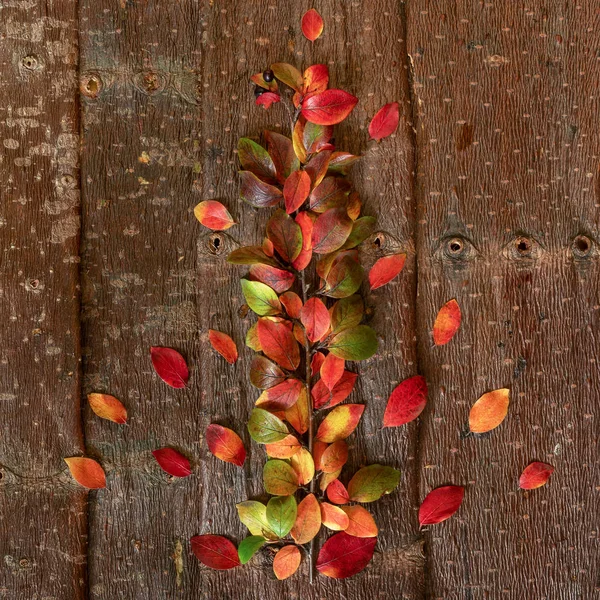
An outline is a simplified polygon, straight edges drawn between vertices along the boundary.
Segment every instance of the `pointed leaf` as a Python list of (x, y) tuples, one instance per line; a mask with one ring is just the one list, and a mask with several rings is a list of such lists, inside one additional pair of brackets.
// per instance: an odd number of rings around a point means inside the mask
[(233, 251), (228, 255), (227, 260), (230, 264), (245, 265), (251, 265), (260, 264), (269, 265), (276, 268), (278, 265), (277, 261), (270, 256), (266, 255), (263, 248), (258, 246), (249, 246), (247, 247), (243, 247)]
[(306, 200), (310, 192), (311, 182), (309, 175), (304, 171), (295, 171), (289, 176), (284, 185), (283, 191), (286, 207), (286, 212), (289, 214), (299, 209)]
[[(305, 121), (303, 118), (299, 118), (296, 123), (293, 130), (292, 139), (293, 148), (296, 155), (301, 163), (305, 163), (307, 159), (307, 151), (304, 145), (304, 129)], [(291, 177), (294, 173), (289, 176)]]
[(266, 131), (265, 135), (268, 145), (268, 151), (275, 165), (278, 179), (282, 185), (293, 171), (297, 171), (300, 167), (299, 161), (294, 152), (292, 140), (287, 137), (275, 132)]
[(235, 432), (230, 429), (217, 424), (210, 424), (206, 431), (206, 438), (209, 449), (212, 454), (219, 459), (239, 466), (243, 466), (246, 456), (246, 452), (242, 440)]
[(285, 537), (290, 531), (296, 520), (297, 514), (297, 506), (295, 496), (278, 496), (270, 499), (267, 505), (266, 513), (268, 522), (271, 528), (279, 538)]
[(485, 433), (495, 428), (502, 423), (508, 412), (509, 400), (509, 389), (503, 388), (482, 395), (475, 403), (472, 407), (469, 416), (469, 423), (470, 431), (474, 433)]
[(349, 523), (349, 519), (347, 514), (340, 508), (326, 502), (321, 502), (321, 514), (322, 524), (330, 530), (339, 531), (347, 530)]
[(353, 222), (348, 216), (345, 209), (337, 208), (332, 208), (321, 214), (315, 221), (313, 225), (312, 238), (312, 247), (314, 252), (321, 254), (327, 254), (339, 249), (344, 243), (348, 237), (352, 229)]
[(90, 489), (100, 489), (106, 487), (106, 479), (104, 471), (98, 462), (90, 458), (82, 457), (71, 457), (64, 459), (74, 480), (83, 487)]
[(377, 464), (373, 464), (359, 470), (352, 478), (348, 485), (348, 491), (351, 500), (364, 503), (371, 502), (379, 499), (382, 495), (391, 493), (397, 487), (400, 477), (400, 472), (388, 466), (384, 466)]
[(315, 473), (315, 467), (313, 458), (309, 451), (305, 448), (301, 448), (299, 452), (293, 455), (289, 460), (291, 465), (298, 475), (298, 480), (300, 485), (306, 485), (312, 481)]
[(304, 389), (304, 384), (299, 379), (291, 378), (283, 382), (264, 391), (256, 404), (262, 408), (269, 411), (279, 411), (288, 409), (296, 403)]
[(273, 560), (273, 571), (278, 580), (283, 580), (293, 575), (299, 567), (301, 560), (301, 554), (299, 548), (293, 545), (286, 545), (278, 551)]
[(287, 376), (281, 368), (264, 356), (256, 355), (251, 362), (250, 378), (251, 384), (260, 389), (268, 389), (285, 381)]
[(213, 569), (220, 570), (225, 570), (240, 566), (240, 561), (237, 550), (231, 541), (221, 536), (211, 535), (201, 535), (193, 537), (190, 541), (193, 552), (200, 562)]
[(353, 295), (342, 299), (335, 303), (332, 309), (331, 313), (332, 330), (334, 334), (359, 325), (364, 315), (364, 304), (361, 297), (357, 295)]
[(329, 353), (325, 358), (320, 369), (320, 375), (323, 382), (329, 390), (333, 390), (336, 385), (344, 374), (345, 366), (345, 361), (333, 354)]
[(312, 8), (303, 15), (301, 22), (301, 26), (303, 34), (309, 41), (314, 42), (321, 34), (323, 30), (323, 20), (320, 14), (313, 8)]
[[(303, 146), (305, 147), (308, 154), (316, 153), (326, 146), (333, 136), (333, 126), (318, 125), (307, 121), (303, 129)], [(306, 71), (305, 73), (305, 83), (306, 81)]]
[(372, 290), (376, 289), (385, 285), (395, 278), (402, 270), (404, 266), (406, 258), (406, 254), (402, 253), (381, 258), (374, 264), (369, 273), (369, 282)]
[(553, 466), (549, 464), (541, 462), (531, 462), (524, 470), (519, 479), (519, 487), (522, 489), (529, 490), (536, 489), (546, 484), (554, 470)]
[(263, 479), (265, 491), (270, 494), (280, 496), (288, 496), (294, 494), (298, 487), (298, 477), (295, 470), (286, 462), (276, 459), (271, 459), (266, 462), (263, 468)]
[(277, 205), (281, 200), (283, 196), (282, 191), (278, 188), (262, 181), (251, 171), (240, 171), (239, 174), (241, 179), (240, 198), (256, 208), (263, 208)]
[(297, 402), (291, 407), (285, 411), (285, 417), (286, 419), (298, 433), (303, 434), (308, 430), (309, 422), (309, 413), (308, 396), (304, 387)]
[(190, 462), (188, 458), (172, 448), (167, 447), (152, 451), (152, 454), (163, 471), (173, 476), (182, 478), (191, 475)]
[(376, 537), (378, 534), (378, 528), (373, 517), (364, 507), (357, 505), (353, 505), (351, 506), (345, 506), (340, 509), (348, 516), (349, 522), (345, 531), (349, 535), (362, 538), (367, 538)]
[(349, 535), (345, 532), (340, 532), (329, 538), (322, 547), (319, 553), (316, 565), (318, 572), (331, 578), (340, 579), (351, 577), (364, 569), (370, 561), (373, 555), (376, 543), (376, 538), (360, 538)]
[(271, 529), (268, 523), (266, 513), (266, 507), (263, 503), (256, 501), (245, 501), (236, 505), (240, 521), (246, 526), (252, 535), (258, 536), (262, 536), (270, 540), (278, 539), (276, 535)]
[(127, 412), (123, 404), (118, 399), (111, 395), (98, 393), (92, 393), (87, 396), (89, 404), (95, 414), (101, 418), (120, 424), (123, 424), (127, 422)]
[(328, 331), (330, 324), (330, 315), (324, 303), (318, 297), (312, 297), (305, 303), (300, 312), (300, 317), (301, 321), (304, 326), (308, 339), (312, 342), (319, 340)]
[(238, 156), (241, 164), (244, 169), (253, 173), (259, 178), (267, 183), (275, 183), (276, 179), (276, 169), (273, 161), (267, 150), (249, 138), (240, 138), (238, 142)]
[(241, 564), (246, 564), (264, 544), (267, 539), (262, 536), (250, 536), (241, 541), (238, 548), (238, 554)]
[(311, 261), (312, 255), (312, 236), (313, 222), (310, 216), (307, 212), (299, 212), (295, 219), (301, 229), (302, 235), (302, 249), (297, 258), (293, 261), (292, 265), (296, 270), (301, 271), (305, 269)]
[(236, 223), (231, 215), (223, 204), (217, 201), (211, 200), (199, 203), (194, 209), (194, 213), (199, 222), (204, 226), (212, 230), (227, 230)]
[(291, 531), (291, 535), (297, 544), (302, 545), (307, 543), (313, 539), (318, 533), (321, 527), (321, 513), (319, 503), (314, 494), (310, 493), (298, 504), (298, 508), (296, 521)]
[(304, 72), (303, 77), (304, 82), (303, 89), (304, 94), (306, 95), (324, 92), (327, 88), (329, 80), (329, 74), (327, 65), (323, 64), (310, 65)]
[(385, 105), (376, 113), (371, 122), (368, 129), (371, 139), (378, 141), (392, 134), (397, 128), (399, 121), (399, 105), (396, 101)]
[(433, 335), (435, 346), (444, 345), (448, 343), (459, 329), (461, 321), (461, 310), (456, 300), (452, 299), (441, 308), (436, 318), (433, 329)]
[(464, 488), (460, 486), (456, 486), (450, 485), (437, 488), (430, 492), (424, 500), (419, 510), (419, 522), (421, 526), (435, 524), (442, 522), (452, 516), (458, 509), (463, 501), (464, 493)]
[(293, 435), (290, 434), (281, 440), (274, 443), (265, 445), (265, 449), (269, 457), (272, 458), (286, 459), (290, 458), (301, 450), (302, 446), (298, 439)]
[(285, 262), (290, 263), (297, 258), (302, 249), (302, 232), (300, 227), (291, 216), (279, 208), (268, 221), (266, 229), (267, 235), (273, 244), (275, 249)]
[(346, 464), (348, 457), (348, 448), (347, 443), (343, 440), (338, 440), (326, 448), (321, 456), (320, 467), (323, 472), (328, 473), (332, 473), (338, 471)]
[(279, 322), (264, 318), (258, 320), (258, 326), (257, 331), (259, 340), (264, 353), (284, 369), (293, 371), (299, 366), (300, 360), (300, 356), (299, 347), (287, 322), (283, 321)]
[(233, 364), (238, 360), (238, 353), (236, 345), (232, 338), (228, 335), (222, 332), (210, 329), (209, 332), (209, 339), (212, 346), (228, 363)]
[(180, 353), (171, 348), (163, 347), (151, 347), (151, 358), (154, 369), (161, 379), (171, 387), (178, 389), (184, 388), (188, 382), (189, 374), (188, 368), (184, 358)]
[(424, 377), (416, 375), (405, 380), (396, 387), (391, 394), (384, 414), (383, 423), (383, 427), (396, 427), (412, 421), (418, 417), (425, 407), (427, 400), (427, 385)]
[(287, 313), (291, 318), (296, 319), (300, 319), (300, 312), (302, 308), (302, 301), (296, 293), (292, 292), (287, 292), (281, 295), (279, 299), (281, 303), (285, 308)]
[(377, 350), (378, 343), (375, 332), (369, 327), (365, 325), (360, 325), (349, 329), (346, 329), (332, 337), (328, 346), (329, 351), (341, 358), (352, 361), (358, 361), (367, 359), (374, 355)]
[(346, 404), (333, 408), (321, 423), (318, 429), (316, 437), (321, 441), (332, 443), (338, 440), (347, 438), (355, 429), (359, 422), (365, 407), (364, 405), (354, 404)]
[(331, 391), (328, 389), (325, 383), (322, 379), (315, 384), (312, 389), (313, 404), (315, 409), (326, 407), (330, 408), (342, 402), (349, 396), (353, 389), (358, 376), (358, 374), (345, 370), (341, 378)]
[(350, 113), (356, 105), (358, 101), (356, 97), (343, 90), (335, 89), (331, 89), (309, 97), (303, 102), (301, 113), (308, 121), (318, 124), (325, 125), (334, 125), (344, 120)]
[(303, 86), (303, 78), (301, 73), (293, 66), (287, 63), (276, 63), (271, 65), (271, 69), (274, 73), (275, 77), (280, 81), (298, 92), (302, 92)]
[(343, 298), (351, 296), (358, 291), (362, 283), (364, 272), (363, 268), (351, 255), (345, 255), (335, 260), (325, 279), (325, 288), (324, 295), (334, 298)]
[(337, 504), (345, 504), (349, 502), (349, 495), (345, 486), (337, 479), (333, 480), (327, 488), (327, 496), (330, 502)]
[(294, 283), (296, 278), (294, 274), (286, 270), (262, 264), (255, 264), (250, 267), (249, 274), (250, 280), (261, 282), (270, 287), (276, 292), (280, 294), (289, 289)]
[(289, 433), (287, 427), (283, 421), (274, 415), (263, 409), (257, 408), (252, 410), (247, 426), (250, 435), (257, 443), (266, 444), (277, 442), (284, 439)]
[(242, 290), (247, 303), (251, 310), (257, 314), (262, 316), (275, 315), (281, 313), (281, 305), (275, 291), (267, 285), (258, 281), (250, 281), (242, 278), (241, 282)]

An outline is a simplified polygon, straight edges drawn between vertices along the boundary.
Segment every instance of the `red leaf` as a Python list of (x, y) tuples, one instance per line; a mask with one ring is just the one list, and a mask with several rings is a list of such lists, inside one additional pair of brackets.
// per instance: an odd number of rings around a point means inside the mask
[(213, 230), (227, 230), (236, 223), (224, 205), (217, 201), (211, 200), (199, 203), (194, 209), (194, 213), (199, 222), (206, 227)]
[(300, 319), (305, 328), (306, 334), (309, 340), (313, 342), (320, 340), (330, 327), (330, 315), (325, 305), (319, 298), (313, 297), (305, 303), (300, 312)]
[(200, 562), (213, 569), (220, 570), (230, 569), (240, 565), (238, 553), (236, 548), (231, 541), (221, 536), (211, 535), (201, 535), (194, 537), (190, 540), (193, 552)]
[(384, 427), (394, 427), (402, 425), (412, 421), (418, 417), (425, 407), (427, 400), (427, 385), (424, 377), (417, 375), (405, 380), (397, 386), (389, 397), (383, 420)]
[(289, 289), (293, 284), (295, 280), (295, 275), (288, 271), (268, 265), (260, 264), (255, 264), (250, 267), (249, 276), (250, 280), (259, 281), (269, 286), (276, 292), (280, 294)]
[(187, 458), (175, 450), (169, 447), (152, 451), (152, 453), (159, 465), (164, 471), (170, 475), (177, 477), (186, 477), (191, 474), (190, 463)]
[(329, 77), (328, 67), (324, 64), (316, 64), (310, 66), (304, 71), (303, 78), (304, 82), (303, 91), (305, 95), (324, 92), (327, 88)]
[(256, 208), (262, 208), (274, 206), (278, 204), (282, 198), (282, 191), (278, 188), (262, 181), (256, 175), (250, 171), (240, 171), (239, 174), (241, 181), (240, 198)]
[(267, 236), (273, 243), (275, 249), (286, 263), (290, 263), (296, 259), (301, 252), (303, 243), (301, 228), (291, 216), (279, 208), (269, 220), (266, 227)]
[(98, 462), (90, 458), (82, 457), (71, 457), (64, 459), (72, 476), (80, 485), (89, 489), (100, 489), (106, 487), (106, 480), (104, 471)]
[(299, 209), (306, 200), (310, 192), (311, 182), (309, 175), (304, 171), (300, 170), (298, 171), (294, 171), (287, 179), (284, 185), (283, 191), (286, 207), (286, 212), (289, 214)]
[(300, 358), (299, 347), (287, 322), (280, 322), (271, 320), (267, 318), (260, 318), (258, 322), (257, 329), (258, 336), (263, 352), (283, 368), (289, 370), (294, 370), (299, 366)]
[(257, 401), (256, 405), (268, 411), (279, 411), (286, 410), (296, 403), (304, 387), (301, 381), (295, 378), (291, 378), (265, 391)]
[(356, 97), (343, 90), (335, 89), (331, 89), (309, 97), (303, 101), (301, 113), (308, 121), (322, 125), (334, 125), (344, 120), (350, 113), (356, 105), (358, 101)]
[(236, 345), (232, 338), (228, 334), (211, 329), (209, 332), (209, 339), (212, 346), (228, 363), (233, 364), (238, 360), (238, 353)]
[(296, 293), (290, 291), (283, 294), (278, 298), (286, 310), (287, 314), (292, 318), (295, 319), (300, 319), (300, 312), (302, 308), (302, 301)]
[(302, 32), (307, 39), (313, 42), (320, 36), (323, 30), (323, 20), (320, 14), (313, 8), (308, 11), (303, 15), (301, 23)]
[(312, 388), (312, 393), (314, 408), (332, 407), (344, 401), (349, 396), (353, 389), (358, 376), (357, 374), (349, 371), (345, 371), (338, 383), (334, 386), (333, 390), (329, 390), (323, 380), (319, 380)]
[(156, 372), (163, 381), (173, 388), (180, 389), (185, 387), (188, 381), (189, 373), (187, 365), (182, 355), (174, 349), (165, 347), (151, 347), (151, 358), (153, 366)]
[(387, 104), (378, 111), (370, 123), (368, 131), (371, 138), (378, 141), (392, 134), (397, 128), (399, 120), (399, 104), (396, 102)]
[(381, 258), (374, 264), (369, 273), (369, 282), (372, 290), (376, 289), (385, 285), (395, 278), (402, 270), (404, 266), (406, 258), (406, 254), (402, 253)]
[(444, 345), (450, 341), (460, 327), (461, 319), (461, 310), (456, 300), (452, 299), (445, 304), (440, 310), (436, 318), (433, 328), (433, 336), (435, 345)]
[(538, 488), (544, 485), (548, 480), (554, 471), (554, 467), (549, 464), (541, 462), (531, 462), (524, 470), (519, 479), (519, 487), (522, 489), (529, 490)]
[(294, 152), (292, 141), (287, 137), (275, 132), (267, 131), (264, 133), (268, 144), (268, 151), (275, 165), (279, 182), (283, 184), (289, 175), (300, 168), (300, 164)]
[(313, 187), (318, 186), (326, 175), (329, 163), (332, 153), (330, 150), (323, 150), (312, 157), (305, 167), (305, 170), (309, 175), (311, 179)]
[(256, 105), (262, 105), (265, 110), (269, 109), (273, 103), (277, 103), (281, 101), (281, 98), (279, 94), (272, 92), (265, 92), (257, 97), (255, 101)]
[(421, 526), (435, 524), (442, 522), (452, 516), (458, 509), (463, 501), (464, 493), (464, 487), (458, 486), (444, 486), (435, 489), (428, 494), (421, 505), (419, 512), (419, 521)]
[(319, 373), (322, 365), (324, 361), (325, 357), (323, 353), (317, 350), (314, 354), (311, 360), (311, 371), (312, 377), (316, 377), (317, 373)]
[(321, 214), (314, 222), (312, 234), (312, 243), (313, 251), (322, 254), (328, 254), (342, 247), (351, 232), (353, 223), (344, 208), (332, 208)]
[(333, 390), (336, 385), (344, 374), (345, 360), (338, 357), (330, 353), (329, 352), (322, 365), (320, 371), (321, 378), (322, 380), (329, 390)]
[(370, 561), (373, 555), (376, 543), (376, 537), (361, 538), (348, 535), (343, 531), (329, 538), (322, 547), (319, 553), (316, 566), (320, 573), (329, 577), (340, 579), (352, 576), (364, 569)]
[(345, 504), (350, 501), (348, 492), (344, 484), (338, 479), (333, 480), (327, 488), (327, 496), (330, 501), (335, 504)]
[(292, 265), (296, 270), (301, 271), (305, 269), (311, 261), (312, 255), (312, 236), (313, 222), (308, 212), (299, 212), (295, 220), (301, 228), (302, 236), (302, 249), (297, 258), (293, 261)]
[(206, 431), (206, 439), (210, 452), (219, 459), (239, 466), (243, 466), (246, 456), (246, 452), (242, 440), (235, 432), (230, 429), (217, 424), (210, 424)]

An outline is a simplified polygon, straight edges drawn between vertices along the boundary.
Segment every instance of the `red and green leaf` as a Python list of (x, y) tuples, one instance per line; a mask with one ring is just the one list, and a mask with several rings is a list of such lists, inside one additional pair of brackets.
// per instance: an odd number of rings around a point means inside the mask
[(284, 185), (283, 192), (284, 200), (285, 198), (286, 212), (289, 214), (298, 210), (307, 199), (311, 188), (311, 182), (310, 177), (306, 171), (299, 170), (293, 172), (287, 179)]
[(344, 439), (351, 435), (356, 428), (364, 411), (364, 405), (356, 404), (344, 404), (336, 407), (330, 411), (320, 425), (317, 431), (316, 438), (321, 441), (332, 443), (338, 440)]
[[(375, 229), (376, 222), (376, 218), (371, 216), (364, 216), (355, 220), (353, 224), (352, 231), (341, 249), (349, 249), (357, 247), (371, 235)], [(347, 210), (348, 214), (352, 218), (349, 210)]]
[(357, 325), (359, 326), (344, 330), (332, 337), (328, 345), (329, 351), (337, 356), (346, 360), (355, 361), (365, 360), (374, 355), (377, 350), (378, 344), (375, 332), (369, 327), (365, 325)]
[(373, 555), (376, 543), (376, 537), (362, 538), (351, 536), (342, 531), (329, 538), (322, 547), (319, 553), (316, 565), (318, 572), (331, 578), (340, 579), (351, 577), (364, 569), (370, 561)]
[(265, 138), (267, 141), (268, 151), (275, 165), (276, 169), (277, 177), (280, 183), (284, 184), (289, 175), (300, 168), (300, 163), (294, 152), (292, 141), (287, 137), (276, 132), (266, 131)]
[(381, 258), (374, 264), (369, 273), (369, 282), (372, 290), (376, 289), (385, 285), (394, 279), (403, 269), (406, 259), (406, 254), (402, 253)]
[(308, 154), (313, 154), (321, 150), (326, 146), (327, 146), (333, 135), (333, 126), (329, 126), (319, 125), (314, 123), (306, 122), (303, 129), (303, 144)]
[(220, 570), (225, 570), (240, 566), (240, 561), (237, 550), (233, 543), (229, 540), (221, 536), (213, 535), (200, 535), (191, 538), (190, 540), (193, 553), (201, 563), (213, 569)]
[(364, 304), (362, 298), (356, 294), (351, 296), (341, 299), (335, 303), (332, 309), (331, 313), (332, 333), (337, 334), (344, 330), (352, 328), (360, 324), (364, 315)]
[(195, 206), (194, 210), (194, 214), (200, 223), (204, 226), (212, 230), (226, 230), (233, 226), (235, 222), (232, 216), (223, 204), (217, 201), (211, 200), (204, 201)]
[(267, 150), (249, 138), (240, 138), (238, 145), (238, 156), (243, 169), (251, 172), (264, 182), (271, 184), (276, 183), (276, 169), (273, 161)]
[(256, 208), (262, 208), (275, 206), (282, 200), (283, 196), (282, 192), (279, 188), (264, 182), (258, 178), (255, 174), (250, 171), (240, 171), (239, 174), (241, 179), (240, 198)]
[(290, 464), (282, 460), (276, 459), (271, 459), (266, 462), (263, 468), (263, 480), (265, 491), (271, 495), (282, 496), (288, 496), (294, 494), (298, 487), (298, 477), (296, 472)]
[(331, 176), (327, 176), (314, 188), (310, 195), (309, 203), (311, 210), (319, 213), (323, 213), (327, 210), (345, 205), (351, 188), (348, 182), (339, 177)]
[(419, 416), (425, 407), (427, 402), (427, 385), (424, 377), (417, 375), (405, 380), (397, 386), (389, 397), (383, 420), (383, 427), (396, 427), (411, 422)]
[(170, 475), (181, 478), (191, 475), (190, 462), (188, 458), (172, 448), (167, 447), (151, 451), (161, 469)]
[(210, 424), (206, 431), (206, 439), (209, 450), (213, 455), (221, 460), (234, 464), (238, 466), (243, 466), (246, 456), (246, 452), (242, 440), (235, 432), (230, 429), (217, 424)]
[(305, 166), (305, 170), (310, 176), (313, 188), (320, 184), (327, 173), (329, 162), (333, 151), (325, 149), (312, 156), (312, 157)]
[(378, 141), (392, 134), (397, 129), (399, 121), (399, 105), (396, 101), (385, 105), (376, 113), (371, 122), (368, 129), (371, 139)]
[(278, 265), (277, 261), (272, 258), (273, 254), (267, 255), (265, 252), (263, 247), (257, 246), (248, 246), (239, 248), (233, 251), (228, 255), (227, 260), (230, 264), (243, 265), (268, 265), (276, 268)]
[(247, 427), (252, 439), (258, 443), (263, 444), (270, 444), (278, 442), (287, 437), (289, 433), (287, 427), (283, 421), (276, 416), (265, 410), (260, 408), (254, 408), (251, 413)]
[(331, 89), (306, 98), (303, 103), (301, 113), (308, 121), (322, 125), (334, 125), (344, 120), (350, 113), (356, 105), (358, 101), (356, 97), (343, 90), (335, 89)]
[(162, 347), (151, 347), (151, 360), (154, 368), (159, 377), (168, 385), (176, 389), (180, 389), (185, 387), (189, 378), (189, 371), (185, 360), (181, 354), (172, 348)]
[(352, 165), (361, 157), (344, 152), (337, 151), (332, 154), (329, 161), (328, 166), (329, 171), (336, 174), (347, 175)]
[(343, 298), (351, 296), (357, 292), (361, 285), (363, 280), (364, 270), (360, 264), (352, 255), (344, 253), (335, 259), (325, 279), (325, 286), (324, 295), (334, 298)]
[(230, 336), (222, 332), (210, 329), (209, 332), (209, 340), (213, 348), (230, 364), (235, 364), (238, 358), (238, 353), (236, 344)]
[(266, 229), (267, 235), (273, 244), (276, 251), (285, 262), (290, 263), (297, 258), (301, 251), (303, 243), (301, 228), (291, 216), (281, 209), (278, 209), (268, 221)]
[(294, 274), (286, 270), (262, 264), (255, 264), (250, 267), (249, 274), (250, 281), (259, 281), (270, 287), (276, 292), (280, 294), (291, 288), (296, 279)]
[(439, 523), (449, 518), (459, 509), (464, 497), (464, 488), (460, 486), (456, 486), (451, 485), (437, 488), (430, 492), (424, 500), (419, 509), (419, 522), (421, 526), (435, 524)]
[(250, 309), (258, 315), (265, 316), (277, 315), (281, 313), (281, 306), (276, 292), (269, 286), (261, 282), (242, 279), (241, 283), (243, 294)]
[(287, 377), (284, 371), (278, 366), (264, 356), (255, 355), (251, 363), (250, 378), (251, 383), (256, 387), (260, 389), (268, 389), (283, 382)]
[(319, 254), (327, 254), (335, 251), (342, 247), (351, 232), (353, 222), (348, 216), (346, 210), (342, 208), (332, 208), (319, 215), (313, 224), (312, 239), (312, 245), (313, 251)]

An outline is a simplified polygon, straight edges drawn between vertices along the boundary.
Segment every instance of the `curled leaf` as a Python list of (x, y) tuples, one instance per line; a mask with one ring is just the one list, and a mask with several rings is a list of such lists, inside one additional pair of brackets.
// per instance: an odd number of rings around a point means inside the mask
[(384, 414), (383, 423), (384, 427), (394, 427), (402, 425), (412, 421), (420, 415), (426, 405), (427, 399), (427, 385), (424, 377), (418, 375), (405, 380), (396, 387), (391, 394)]
[(172, 448), (167, 447), (152, 451), (152, 454), (163, 471), (173, 476), (182, 478), (191, 475), (190, 461), (180, 453)]
[(303, 34), (309, 41), (313, 42), (322, 34), (324, 22), (321, 16), (313, 7), (303, 15), (301, 22), (301, 27)]
[(371, 139), (378, 141), (392, 134), (397, 128), (399, 121), (399, 105), (396, 101), (385, 105), (376, 113), (371, 122), (368, 129)]
[(209, 332), (209, 339), (212, 346), (228, 363), (233, 364), (238, 360), (238, 353), (236, 345), (232, 338), (228, 334), (211, 329)]
[(302, 545), (307, 543), (317, 535), (321, 527), (321, 513), (319, 503), (314, 494), (310, 493), (298, 504), (298, 508), (296, 521), (291, 531), (291, 535), (297, 544)]
[(419, 510), (419, 522), (421, 526), (440, 523), (453, 515), (459, 509), (464, 497), (464, 488), (460, 486), (456, 486), (450, 485), (437, 488), (430, 492), (424, 500)]
[(332, 443), (338, 440), (347, 438), (356, 428), (364, 411), (364, 405), (356, 404), (347, 404), (338, 406), (331, 410), (319, 426), (316, 437), (320, 441)]
[(246, 456), (246, 452), (242, 440), (235, 432), (230, 429), (217, 424), (210, 424), (206, 431), (206, 438), (209, 449), (212, 454), (222, 460), (240, 466), (244, 464)]
[(474, 433), (485, 433), (495, 428), (502, 423), (508, 412), (509, 400), (509, 389), (505, 388), (501, 388), (482, 395), (475, 403), (472, 407), (469, 416), (469, 423), (470, 431)]
[(356, 97), (343, 90), (335, 89), (331, 89), (311, 96), (303, 101), (301, 113), (308, 121), (322, 125), (334, 125), (344, 120), (350, 113), (356, 105), (358, 101)]
[(82, 457), (72, 457), (64, 459), (73, 478), (78, 483), (82, 486), (89, 489), (100, 489), (106, 487), (106, 479), (104, 471), (98, 462), (90, 458)]
[(434, 324), (433, 331), (434, 342), (436, 346), (447, 344), (459, 329), (461, 321), (461, 310), (456, 300), (452, 299), (445, 304), (439, 311)]
[(319, 553), (316, 566), (320, 573), (332, 578), (339, 579), (350, 577), (363, 570), (370, 561), (373, 555), (376, 543), (376, 537), (362, 538), (349, 535), (345, 532), (340, 532), (329, 538), (322, 547)]
[(381, 258), (374, 264), (369, 273), (369, 282), (372, 290), (376, 289), (385, 285), (395, 278), (403, 269), (406, 259), (406, 254), (396, 254)]
[(240, 566), (240, 561), (237, 550), (231, 541), (221, 536), (211, 535), (202, 535), (193, 537), (190, 541), (193, 552), (200, 562), (213, 569), (220, 570), (225, 570)]
[(524, 470), (519, 479), (519, 487), (522, 489), (529, 490), (536, 489), (546, 484), (554, 470), (553, 466), (549, 464), (541, 462), (531, 462)]
[(194, 209), (194, 214), (200, 223), (204, 226), (212, 230), (226, 230), (236, 224), (231, 215), (223, 204), (217, 201), (211, 200), (199, 203)]
[(275, 556), (273, 562), (273, 571), (278, 580), (283, 580), (293, 575), (299, 567), (301, 560), (301, 553), (297, 546), (291, 545), (287, 545), (280, 549)]
[(95, 414), (101, 418), (120, 424), (123, 424), (127, 422), (127, 412), (123, 404), (118, 399), (111, 395), (98, 393), (92, 393), (87, 396), (89, 404)]
[(151, 358), (153, 366), (156, 372), (163, 381), (173, 388), (180, 389), (185, 387), (188, 381), (189, 373), (187, 365), (182, 355), (172, 348), (160, 347), (151, 347)]
[(397, 487), (400, 477), (400, 472), (392, 467), (374, 464), (360, 469), (353, 477), (348, 485), (348, 492), (351, 500), (364, 503), (371, 502), (378, 500), (382, 495), (391, 493)]

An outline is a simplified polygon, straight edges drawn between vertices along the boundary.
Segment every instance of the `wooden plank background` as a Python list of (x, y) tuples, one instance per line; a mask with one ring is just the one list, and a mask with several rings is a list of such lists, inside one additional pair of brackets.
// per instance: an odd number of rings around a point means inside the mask
[[(600, 13), (596, 2), (423, 0), (331, 0), (314, 3), (326, 21), (324, 36), (312, 45), (298, 27), (311, 2), (208, 0), (84, 0), (57, 3), (0, 1), (0, 305), (3, 339), (0, 366), (0, 397), (5, 416), (0, 445), (0, 598), (38, 599), (287, 598), (475, 598), (588, 599), (599, 593), (598, 334), (599, 147)], [(238, 280), (244, 272), (223, 260), (232, 248), (259, 240), (266, 218), (238, 201), (236, 143), (240, 136), (258, 137), (265, 127), (285, 131), (286, 116), (278, 106), (266, 112), (254, 106), (249, 76), (277, 60), (299, 65), (327, 62), (333, 84), (359, 96), (360, 104), (336, 134), (337, 146), (364, 155), (352, 178), (368, 213), (378, 217), (378, 229), (361, 257), (367, 267), (382, 255), (404, 250), (409, 256), (403, 275), (388, 287), (365, 294), (380, 341), (380, 354), (363, 365), (355, 399), (369, 406), (350, 448), (353, 467), (379, 460), (402, 470), (400, 488), (373, 506), (381, 532), (374, 562), (356, 578), (338, 582), (321, 577), (310, 588), (306, 568), (285, 583), (273, 579), (268, 550), (244, 568), (221, 574), (203, 568), (189, 551), (189, 537), (208, 531), (243, 538), (234, 503), (261, 495), (263, 454), (243, 428), (257, 393), (248, 383), (249, 351), (232, 369), (210, 351), (206, 332), (212, 327), (231, 332), (241, 349), (248, 324)], [(419, 372), (427, 377), (430, 402), (420, 421), (396, 430), (379, 429), (388, 394), (399, 381)], [(467, 435), (468, 408), (482, 393), (503, 386), (512, 388), (509, 416), (498, 430), (483, 436)], [(447, 522), (419, 531), (416, 510), (432, 487), (448, 483), (467, 486), (462, 510)], [(243, 436), (250, 456), (243, 470), (218, 462), (208, 453), (203, 435), (210, 421), (232, 426)], [(170, 390), (154, 375), (148, 355), (151, 345), (176, 346), (187, 358), (192, 371), (188, 389)], [(86, 494), (72, 483), (61, 458), (86, 453), (107, 468), (108, 489)], [(225, 234), (207, 234), (193, 217), (193, 205), (209, 197), (224, 201), (240, 224)], [(439, 306), (453, 297), (460, 301), (464, 326), (446, 347), (434, 348), (429, 333)], [(93, 390), (111, 393), (124, 400), (131, 417), (125, 428), (97, 419), (80, 399)], [(401, 123), (396, 134), (379, 145), (368, 141), (368, 121), (381, 104), (400, 101)], [(169, 444), (192, 457), (193, 476), (171, 482), (157, 466), (150, 451)], [(532, 460), (546, 460), (557, 468), (548, 486), (530, 493), (517, 490), (519, 472)]]

